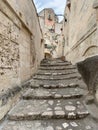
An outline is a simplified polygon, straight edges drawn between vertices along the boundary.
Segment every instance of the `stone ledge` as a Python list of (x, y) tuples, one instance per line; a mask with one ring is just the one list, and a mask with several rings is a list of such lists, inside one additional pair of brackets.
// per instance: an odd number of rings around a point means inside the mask
[[(85, 60), (78, 63), (77, 64), (78, 69), (80, 73), (81, 74), (83, 79), (86, 84), (89, 91), (90, 98), (88, 100), (90, 101), (87, 101), (87, 104), (89, 104), (89, 102), (93, 102), (97, 97), (96, 93), (98, 89), (98, 55), (90, 57), (89, 57), (85, 59)], [(94, 96), (94, 100), (93, 97), (92, 96)]]

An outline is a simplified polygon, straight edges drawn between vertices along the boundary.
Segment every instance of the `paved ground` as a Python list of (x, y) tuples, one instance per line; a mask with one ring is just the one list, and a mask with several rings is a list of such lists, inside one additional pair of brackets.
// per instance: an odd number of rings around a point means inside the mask
[(23, 93), (21, 100), (12, 109), (8, 114), (7, 118), (0, 127), (0, 130), (98, 130), (98, 126), (96, 121), (92, 118), (91, 117), (92, 113), (89, 112), (87, 108), (84, 99), (85, 101), (85, 96), (88, 92), (85, 85), (80, 76), (75, 66), (73, 66), (68, 62), (63, 62), (59, 60), (55, 60), (53, 61), (49, 61), (45, 63), (42, 63), (41, 66), (35, 76), (30, 81), (30, 86), (27, 90), (27, 91)]

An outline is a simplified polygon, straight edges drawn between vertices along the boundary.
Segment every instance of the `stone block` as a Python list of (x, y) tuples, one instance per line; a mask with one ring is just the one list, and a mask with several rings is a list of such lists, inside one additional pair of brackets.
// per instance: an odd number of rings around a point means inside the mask
[(98, 82), (98, 56), (95, 56), (88, 58), (85, 60), (81, 62), (77, 63), (77, 66), (79, 71), (83, 78), (83, 79), (87, 86), (89, 91), (91, 94), (95, 93), (95, 92), (97, 88), (96, 89)]

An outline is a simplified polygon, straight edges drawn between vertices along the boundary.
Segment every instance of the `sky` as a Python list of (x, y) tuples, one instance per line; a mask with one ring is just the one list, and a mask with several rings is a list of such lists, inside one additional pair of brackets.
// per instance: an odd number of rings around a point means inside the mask
[[(38, 12), (39, 12), (45, 8), (53, 8), (56, 14), (64, 14), (64, 9), (66, 4), (66, 0), (34, 0), (34, 2), (36, 6)], [(58, 18), (61, 20), (64, 18), (60, 17)]]

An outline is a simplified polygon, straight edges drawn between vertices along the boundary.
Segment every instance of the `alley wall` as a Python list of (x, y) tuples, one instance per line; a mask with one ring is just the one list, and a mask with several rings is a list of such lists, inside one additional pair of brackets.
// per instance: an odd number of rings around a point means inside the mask
[[(31, 78), (31, 77), (36, 71), (39, 65), (41, 60), (44, 58), (44, 54), (43, 38), (39, 22), (35, 6), (32, 0), (0, 0), (0, 96), (1, 97), (2, 97), (1, 94), (7, 93), (9, 89), (11, 94), (11, 89), (12, 89), (17, 86), (20, 86), (29, 79)], [(10, 103), (6, 101), (5, 105), (0, 98), (0, 119), (2, 119), (11, 106), (11, 101), (10, 99)]]
[(97, 0), (77, 0), (79, 1), (73, 0), (67, 0), (67, 4), (65, 9), (65, 13), (64, 14), (65, 18), (67, 18), (67, 22), (64, 21), (63, 28), (64, 33), (65, 37), (65, 55), (66, 59), (74, 63), (76, 63), (87, 58), (88, 57), (98, 54), (98, 38), (97, 34), (98, 34), (96, 15), (96, 9), (94, 7), (94, 3), (97, 2), (98, 2)]

